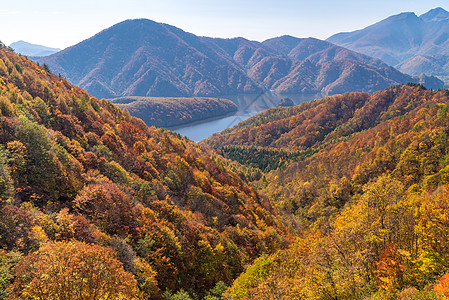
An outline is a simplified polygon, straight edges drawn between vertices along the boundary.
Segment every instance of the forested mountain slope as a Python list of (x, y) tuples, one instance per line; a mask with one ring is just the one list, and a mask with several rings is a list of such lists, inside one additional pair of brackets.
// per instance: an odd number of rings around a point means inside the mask
[(116, 299), (161, 299), (163, 292), (183, 290), (202, 297), (220, 281), (219, 288), (230, 284), (243, 270), (245, 265), (264, 253), (271, 253), (288, 244), (289, 235), (267, 198), (261, 197), (237, 175), (232, 164), (209, 149), (171, 132), (148, 127), (140, 120), (125, 113), (106, 100), (97, 100), (80, 88), (71, 85), (63, 78), (48, 72), (47, 66), (40, 67), (26, 58), (15, 54), (1, 47), (0, 55), (0, 297), (15, 299), (57, 299), (63, 294), (66, 299), (83, 299), (96, 293), (98, 300), (104, 295)]
[[(437, 299), (437, 293), (448, 295), (447, 276), (438, 282), (449, 271), (448, 216), (448, 175), (449, 90), (430, 91), (420, 86), (395, 86), (373, 94), (351, 93), (317, 100), (294, 107), (271, 109), (209, 139), (207, 143), (232, 154), (234, 159), (250, 165), (258, 165), (254, 157), (261, 156), (267, 161), (278, 161), (280, 154), (292, 156), (283, 158), (283, 168), (273, 167), (255, 184), (290, 216), (290, 221), (296, 225), (301, 237), (289, 250), (259, 260), (239, 277), (229, 292), (233, 299), (264, 299), (268, 297), (296, 299)], [(262, 151), (275, 148), (277, 152)]]
[[(105, 100), (98, 100), (42, 67), (3, 48), (0, 52), (0, 249), (0, 297), (14, 299), (42, 298), (51, 299), (62, 294), (69, 299), (82, 299), (95, 292), (98, 297), (134, 299), (219, 298), (229, 284), (224, 296), (234, 299), (433, 299), (448, 292), (449, 253), (448, 232), (448, 175), (449, 91), (428, 91), (421, 85), (394, 86), (373, 94), (352, 93), (320, 99), (294, 107), (271, 109), (211, 138), (207, 143), (251, 166), (245, 167), (225, 159), (206, 146), (196, 144), (169, 131), (151, 128)], [(251, 167), (260, 165), (259, 158), (268, 163), (263, 173)], [(285, 223), (299, 236), (294, 243)], [(251, 188), (242, 178), (258, 179)]]

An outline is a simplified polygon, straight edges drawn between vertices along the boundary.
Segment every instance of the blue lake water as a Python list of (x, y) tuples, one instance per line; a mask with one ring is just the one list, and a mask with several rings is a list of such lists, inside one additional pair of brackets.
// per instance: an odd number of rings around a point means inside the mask
[(203, 121), (192, 124), (174, 128), (168, 128), (197, 142), (209, 137), (213, 134), (229, 128), (250, 117), (262, 112), (267, 109), (278, 106), (280, 100), (284, 98), (290, 98), (296, 106), (301, 103), (323, 97), (320, 95), (281, 95), (267, 92), (269, 93), (257, 94), (233, 95), (217, 97), (228, 99), (234, 102), (238, 107), (238, 111), (231, 115), (227, 115), (222, 117)]

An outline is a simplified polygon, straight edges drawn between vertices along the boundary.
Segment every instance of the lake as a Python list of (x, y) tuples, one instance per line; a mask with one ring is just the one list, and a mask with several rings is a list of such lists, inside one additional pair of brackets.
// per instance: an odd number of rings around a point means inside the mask
[(199, 142), (204, 139), (209, 137), (213, 134), (221, 131), (238, 124), (238, 123), (267, 109), (278, 106), (280, 100), (284, 98), (289, 98), (293, 101), (295, 105), (322, 97), (321, 95), (287, 95), (285, 94), (281, 95), (268, 92), (258, 94), (244, 94), (223, 96), (217, 97), (232, 100), (238, 107), (238, 111), (233, 114), (207, 120), (169, 129), (179, 133), (194, 141)]

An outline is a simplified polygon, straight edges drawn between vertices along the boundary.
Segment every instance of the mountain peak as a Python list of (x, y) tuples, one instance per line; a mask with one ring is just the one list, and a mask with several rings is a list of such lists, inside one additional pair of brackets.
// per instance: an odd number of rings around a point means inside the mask
[(381, 23), (387, 21), (392, 21), (405, 20), (409, 20), (416, 19), (419, 17), (413, 12), (404, 12), (391, 16), (384, 20), (378, 23)]
[(428, 22), (429, 21), (439, 21), (447, 19), (449, 19), (449, 12), (444, 9), (440, 7), (437, 7), (420, 16), (421, 19)]
[(140, 28), (147, 27), (145, 28), (151, 27), (155, 27), (163, 25), (161, 24), (149, 19), (141, 18), (137, 19), (128, 19), (118, 23), (106, 29), (105, 30), (105, 31), (110, 30), (131, 30), (129, 29), (135, 30), (136, 28)]

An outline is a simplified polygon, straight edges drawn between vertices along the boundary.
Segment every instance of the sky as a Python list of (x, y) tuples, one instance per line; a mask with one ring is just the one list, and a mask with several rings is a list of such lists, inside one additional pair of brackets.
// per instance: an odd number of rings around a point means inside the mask
[(185, 31), (201, 36), (229, 38), (239, 36), (258, 41), (287, 34), (298, 37), (312, 37), (325, 39), (335, 33), (360, 29), (370, 25), (392, 15), (408, 11), (420, 15), (435, 7), (441, 7), (449, 11), (449, 4), (447, 0), (276, 0), (118, 0), (0, 0), (0, 40), (7, 45), (19, 40), (62, 49), (78, 43), (111, 26), (127, 19), (145, 18), (179, 27)]

